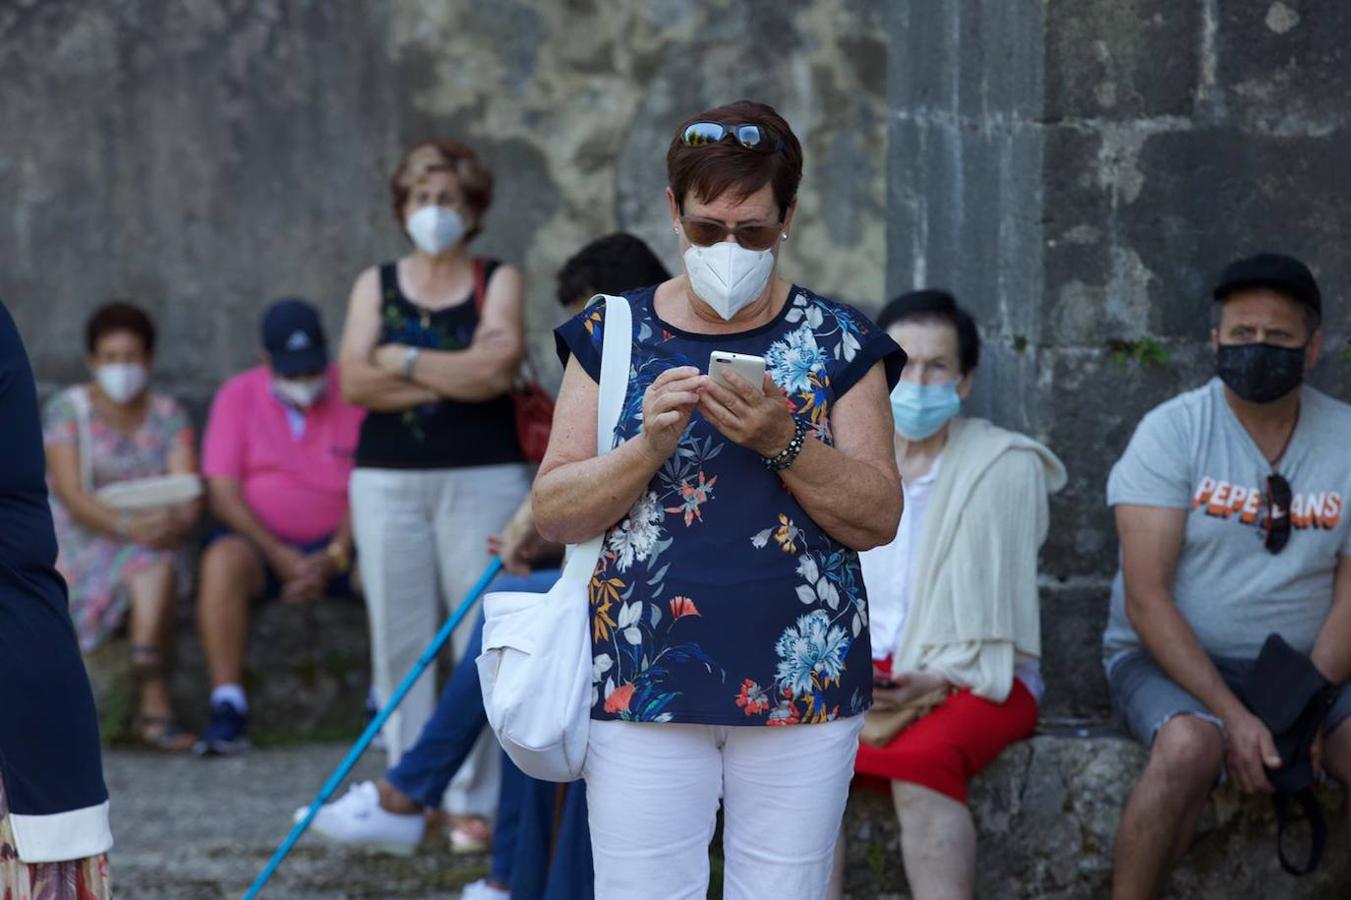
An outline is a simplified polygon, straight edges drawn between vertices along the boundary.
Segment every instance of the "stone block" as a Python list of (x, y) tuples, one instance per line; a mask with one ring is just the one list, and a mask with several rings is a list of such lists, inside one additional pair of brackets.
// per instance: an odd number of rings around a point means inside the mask
[(1028, 120), (1037, 118), (1041, 112), (1042, 41), (1043, 19), (1042, 4), (1003, 3), (998, 0), (979, 0), (963, 3), (890, 3), (890, 32), (902, 40), (894, 41), (888, 69), (889, 103), (895, 109), (904, 109), (919, 116), (1002, 117)]
[(1047, 582), (1041, 588), (1041, 670), (1046, 689), (1039, 711), (1040, 718), (1045, 725), (1074, 724), (1091, 724), (1107, 720), (1112, 714), (1101, 657), (1101, 643), (1109, 606), (1108, 586), (1104, 584), (1082, 585)]
[(887, 237), (893, 256), (888, 263), (888, 291), (892, 295), (917, 287), (942, 287), (952, 290), (988, 331), (1036, 337), (1035, 309), (1040, 280), (1041, 141), (1038, 129), (1022, 124), (987, 131), (958, 122), (934, 122), (894, 119), (889, 130), (893, 157), (905, 163), (893, 169), (888, 189), (892, 216)]
[(1332, 0), (1281, 0), (1257, 2), (1217, 4), (1215, 44), (1215, 78), (1224, 89), (1223, 101), (1229, 113), (1252, 129), (1315, 136), (1345, 118), (1345, 98), (1351, 94), (1351, 48), (1346, 39), (1351, 32), (1351, 6)]
[[(1213, 359), (1206, 345), (1155, 341), (1114, 348), (1052, 350), (1042, 354), (1043, 379), (1038, 401), (1040, 433), (1065, 464), (1070, 477), (1067, 487), (1052, 498), (1050, 533), (1042, 552), (1042, 574), (1047, 577), (1104, 576), (1116, 571), (1116, 544), (1111, 514), (1106, 505), (1107, 474), (1126, 447), (1141, 417), (1162, 401), (1204, 383), (1213, 372)], [(1140, 361), (1131, 354), (1148, 357), (1156, 352), (1163, 355), (1160, 361)]]
[(1047, 5), (1045, 113), (1048, 119), (1127, 119), (1151, 116), (1190, 114), (1200, 71), (1202, 3), (1174, 3), (1167, 0), (1089, 0), (1058, 0)]
[(1289, 253), (1306, 260), (1326, 289), (1328, 327), (1344, 331), (1351, 322), (1351, 306), (1335, 301), (1351, 282), (1351, 260), (1334, 249), (1347, 221), (1348, 175), (1347, 158), (1351, 148), (1351, 128), (1344, 127), (1315, 138), (1245, 133), (1228, 127), (1153, 134), (1138, 144), (1134, 165), (1142, 174), (1138, 194), (1118, 211), (1119, 246), (1130, 251), (1150, 278), (1148, 295), (1150, 331), (1157, 335), (1201, 341), (1208, 338), (1210, 327), (1210, 291), (1222, 267), (1232, 259), (1266, 249)]
[[(1114, 736), (1077, 737), (1042, 734), (1009, 749), (971, 784), (970, 803), (979, 836), (976, 895), (987, 900), (1098, 898), (1109, 894), (1115, 833), (1124, 801), (1143, 767), (1147, 755), (1136, 743)], [(1336, 898), (1351, 880), (1344, 791), (1338, 787), (1318, 790), (1329, 824), (1328, 845), (1319, 871), (1299, 880), (1281, 871), (1275, 851), (1275, 823), (1268, 797), (1243, 797), (1230, 785), (1216, 790), (1200, 822), (1194, 846), (1173, 873), (1163, 895), (1178, 900), (1224, 897)], [(845, 821), (848, 861), (845, 895), (856, 898), (908, 897), (899, 848), (899, 830), (889, 797), (857, 790), (850, 802)]]

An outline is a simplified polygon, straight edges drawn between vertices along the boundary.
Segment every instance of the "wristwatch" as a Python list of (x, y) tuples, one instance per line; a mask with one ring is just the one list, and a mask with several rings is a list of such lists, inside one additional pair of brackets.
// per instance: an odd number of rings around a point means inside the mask
[(349, 552), (340, 542), (335, 540), (328, 545), (325, 552), (333, 561), (336, 571), (340, 574), (346, 574), (350, 571), (351, 565), (351, 558)]
[(405, 379), (412, 380), (415, 365), (422, 352), (420, 348), (416, 347), (409, 347), (405, 349), (403, 359), (403, 369), (402, 374)]

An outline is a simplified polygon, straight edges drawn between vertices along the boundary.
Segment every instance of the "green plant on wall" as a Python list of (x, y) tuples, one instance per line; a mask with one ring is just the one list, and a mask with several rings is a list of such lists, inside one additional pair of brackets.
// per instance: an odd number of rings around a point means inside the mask
[(1340, 358), (1343, 363), (1351, 364), (1351, 338), (1348, 337), (1347, 346), (1343, 348), (1340, 354)]
[(1123, 367), (1133, 362), (1141, 367), (1164, 367), (1170, 362), (1167, 350), (1154, 338), (1147, 336), (1136, 340), (1113, 339), (1106, 342), (1107, 349), (1111, 352), (1113, 361), (1118, 365)]

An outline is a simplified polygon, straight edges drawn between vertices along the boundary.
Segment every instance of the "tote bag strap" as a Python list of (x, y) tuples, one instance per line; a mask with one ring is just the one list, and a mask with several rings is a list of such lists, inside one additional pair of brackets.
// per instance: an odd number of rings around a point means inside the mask
[(69, 393), (76, 412), (77, 434), (77, 455), (79, 460), (83, 490), (93, 492), (93, 475), (91, 414), (91, 402), (87, 389), (82, 386), (77, 386)]
[[(603, 299), (606, 305), (603, 328), (601, 376), (599, 386), (596, 438), (598, 456), (612, 450), (614, 435), (621, 415), (628, 384), (632, 349), (632, 321), (630, 304), (621, 296), (597, 295), (592, 301)], [(602, 554), (604, 537), (603, 533), (571, 549), (562, 577), (583, 584), (588, 583)]]

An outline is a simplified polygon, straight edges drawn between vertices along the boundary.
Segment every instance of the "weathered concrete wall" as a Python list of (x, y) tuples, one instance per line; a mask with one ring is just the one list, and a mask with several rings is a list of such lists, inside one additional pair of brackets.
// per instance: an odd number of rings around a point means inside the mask
[(81, 329), (86, 313), (109, 295), (128, 294), (152, 307), (166, 336), (159, 366), (163, 382), (200, 406), (223, 377), (255, 360), (256, 315), (270, 298), (294, 291), (318, 300), (335, 337), (350, 284), (361, 267), (401, 252), (404, 240), (388, 209), (386, 179), (404, 146), (425, 136), (456, 135), (477, 147), (499, 174), (499, 194), (480, 248), (524, 266), (538, 355), (552, 368), (544, 333), (558, 318), (553, 279), (558, 265), (588, 239), (621, 227), (640, 233), (674, 266), (676, 246), (664, 213), (664, 153), (681, 117), (745, 95), (775, 104), (799, 130), (808, 157), (797, 228), (784, 253), (785, 272), (823, 291), (871, 304), (881, 301), (884, 263), (885, 35), (880, 10), (865, 0), (832, 0), (808, 5), (737, 1), (596, 3), (591, 0), (402, 0), (386, 3), (117, 0), (96, 4), (59, 0), (0, 3), (0, 297), (11, 307), (47, 386), (81, 377)]
[(1351, 227), (1351, 122), (1344, 103), (1351, 94), (1351, 6), (1337, 2), (1246, 0), (975, 1), (892, 5), (889, 20), (888, 294), (923, 285), (950, 286), (978, 316), (989, 347), (972, 406), (977, 413), (1040, 436), (1062, 455), (1070, 471), (1070, 486), (1053, 503), (1053, 530), (1042, 559), (1049, 582), (1043, 616), (1048, 652), (1076, 661), (1052, 687), (1048, 706), (1081, 713), (1103, 699), (1091, 640), (1105, 613), (1104, 581), (1115, 567), (1116, 543), (1104, 497), (1106, 476), (1145, 410), (1205, 380), (1211, 372), (1209, 287), (1226, 261), (1264, 248), (1294, 253), (1314, 267), (1327, 295), (1327, 355), (1312, 380), (1340, 397), (1351, 396), (1345, 360), (1351, 259), (1340, 246)]

